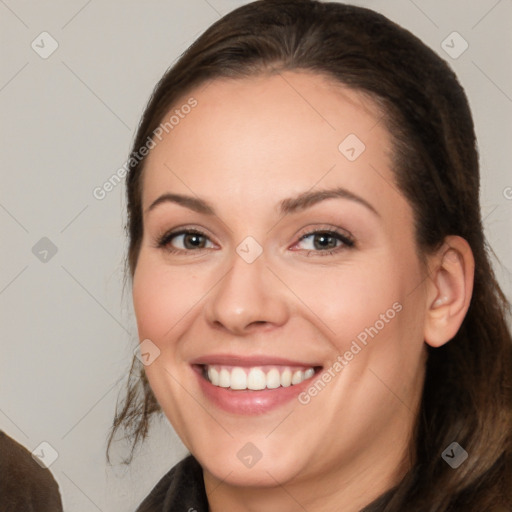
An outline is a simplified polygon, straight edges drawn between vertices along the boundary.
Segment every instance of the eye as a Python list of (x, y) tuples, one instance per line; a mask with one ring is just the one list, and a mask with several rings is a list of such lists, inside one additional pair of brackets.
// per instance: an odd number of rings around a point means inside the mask
[[(181, 253), (191, 251), (197, 252), (203, 249), (214, 247), (213, 245), (207, 236), (199, 230), (191, 229), (183, 229), (178, 231), (164, 234), (157, 242), (158, 247), (163, 248), (172, 253)], [(206, 247), (208, 243), (211, 243), (210, 247)]]
[(301, 236), (299, 242), (295, 245), (299, 247), (302, 242), (302, 250), (308, 251), (308, 257), (312, 252), (322, 256), (333, 254), (342, 250), (354, 247), (355, 243), (352, 238), (336, 230), (328, 229), (330, 230), (319, 230), (311, 231)]

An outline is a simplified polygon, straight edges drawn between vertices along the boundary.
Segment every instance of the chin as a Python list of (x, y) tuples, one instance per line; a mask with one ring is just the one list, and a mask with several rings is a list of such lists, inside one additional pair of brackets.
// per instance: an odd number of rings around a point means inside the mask
[(273, 446), (268, 444), (258, 443), (261, 450), (251, 443), (232, 443), (232, 446), (226, 449), (211, 451), (199, 451), (193, 454), (198, 460), (203, 468), (220, 481), (226, 484), (237, 486), (258, 487), (271, 487), (288, 482), (302, 473), (301, 468), (305, 468), (305, 463), (293, 456), (294, 447), (283, 450), (283, 446)]

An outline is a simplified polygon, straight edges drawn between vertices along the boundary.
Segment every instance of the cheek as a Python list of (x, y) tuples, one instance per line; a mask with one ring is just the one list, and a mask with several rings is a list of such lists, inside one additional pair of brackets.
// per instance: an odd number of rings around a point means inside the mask
[(399, 259), (393, 251), (379, 251), (353, 264), (341, 266), (327, 273), (305, 274), (297, 281), (297, 295), (302, 297), (316, 318), (315, 324), (322, 327), (326, 339), (330, 342), (333, 357), (341, 356), (350, 362), (350, 373), (354, 372), (354, 376), (364, 373), (366, 367), (377, 368), (390, 378), (397, 372), (404, 377), (402, 365), (415, 366), (423, 345), (421, 312), (422, 302), (420, 288), (413, 292), (422, 279), (420, 269), (413, 251), (403, 247)]
[(397, 272), (392, 266), (385, 263), (390, 260), (383, 254), (367, 257), (367, 262), (357, 261), (328, 270), (321, 268), (314, 272), (303, 273), (295, 278), (294, 291), (310, 309), (312, 317), (316, 317), (315, 324), (324, 326), (326, 335), (336, 346), (338, 352), (344, 350), (346, 343), (353, 339), (366, 328), (380, 321), (381, 314), (394, 319), (398, 303), (403, 297), (401, 290), (401, 281), (405, 277)]
[(191, 272), (183, 268), (173, 270), (145, 255), (142, 250), (134, 275), (132, 293), (134, 308), (140, 339), (148, 338), (162, 348), (164, 341), (169, 339), (171, 333), (191, 311), (198, 302), (202, 295), (198, 288), (199, 284)]

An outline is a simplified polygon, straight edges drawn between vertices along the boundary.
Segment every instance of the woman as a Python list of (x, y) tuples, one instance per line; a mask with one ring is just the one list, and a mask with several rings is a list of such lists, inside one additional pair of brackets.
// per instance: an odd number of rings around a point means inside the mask
[(135, 443), (146, 438), (149, 418), (162, 410), (192, 454), (166, 474), (137, 510), (394, 511), (473, 511), (511, 509), (511, 395), (512, 341), (505, 319), (509, 306), (495, 279), (487, 255), (479, 207), (479, 170), (472, 119), (464, 92), (447, 64), (408, 32), (373, 11), (352, 6), (301, 0), (270, 0), (247, 5), (228, 14), (205, 32), (161, 79), (142, 118), (134, 144), (127, 181), (129, 250), (128, 259), (143, 365), (134, 357), (126, 398), (116, 415), (112, 435), (122, 426)]

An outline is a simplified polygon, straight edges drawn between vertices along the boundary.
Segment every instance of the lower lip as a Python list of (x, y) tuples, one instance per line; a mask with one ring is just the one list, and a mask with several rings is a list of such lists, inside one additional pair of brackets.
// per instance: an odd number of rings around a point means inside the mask
[(266, 413), (291, 401), (307, 388), (316, 377), (318, 372), (312, 377), (299, 384), (286, 387), (280, 387), (273, 389), (267, 389), (258, 391), (250, 390), (234, 390), (213, 385), (208, 380), (203, 377), (201, 368), (194, 367), (195, 372), (199, 380), (199, 383), (203, 393), (210, 402), (227, 412), (242, 415), (256, 415)]

